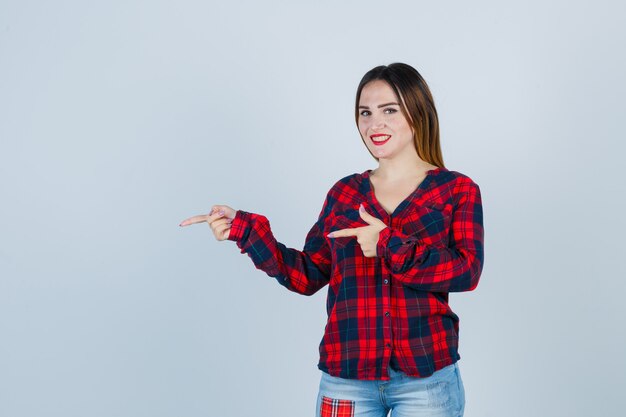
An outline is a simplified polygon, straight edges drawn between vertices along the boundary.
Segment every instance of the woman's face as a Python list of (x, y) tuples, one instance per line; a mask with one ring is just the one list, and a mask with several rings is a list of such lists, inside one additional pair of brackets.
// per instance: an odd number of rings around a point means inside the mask
[(361, 91), (359, 106), (358, 129), (366, 145), (373, 155), (378, 158), (392, 158), (399, 153), (407, 151), (415, 152), (412, 129), (400, 109), (400, 105), (392, 89), (386, 81), (380, 80), (375, 80), (366, 84)]

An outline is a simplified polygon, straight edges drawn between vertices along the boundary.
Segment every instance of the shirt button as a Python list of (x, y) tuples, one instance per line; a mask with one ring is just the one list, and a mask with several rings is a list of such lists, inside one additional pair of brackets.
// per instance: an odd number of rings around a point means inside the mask
[(389, 282), (389, 280), (388, 279), (384, 279), (383, 283), (384, 281), (384, 284), (388, 284)]
[(386, 345), (387, 348), (390, 348), (391, 346), (390, 342), (389, 344), (388, 342)]
[(385, 311), (385, 316), (389, 317), (390, 315), (391, 314), (387, 311), (386, 313)]

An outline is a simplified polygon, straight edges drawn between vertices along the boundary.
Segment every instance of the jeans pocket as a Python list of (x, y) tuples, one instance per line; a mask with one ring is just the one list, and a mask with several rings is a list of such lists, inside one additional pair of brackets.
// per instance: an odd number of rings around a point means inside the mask
[(429, 407), (436, 408), (445, 408), (449, 407), (452, 401), (450, 382), (446, 380), (441, 380), (430, 383), (427, 385), (428, 399), (428, 403)]

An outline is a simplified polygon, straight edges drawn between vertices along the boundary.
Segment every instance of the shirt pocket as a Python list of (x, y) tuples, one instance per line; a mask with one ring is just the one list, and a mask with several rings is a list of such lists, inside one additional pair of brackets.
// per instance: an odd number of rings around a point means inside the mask
[(404, 233), (427, 244), (441, 244), (447, 246), (449, 238), (452, 215), (453, 208), (451, 204), (433, 201), (429, 201), (420, 205), (416, 205), (408, 216), (402, 227)]

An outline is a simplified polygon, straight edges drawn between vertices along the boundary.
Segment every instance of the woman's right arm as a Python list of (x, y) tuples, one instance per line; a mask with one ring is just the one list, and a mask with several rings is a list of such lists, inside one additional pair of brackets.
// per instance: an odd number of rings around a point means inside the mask
[(248, 255), (257, 268), (276, 278), (279, 283), (291, 291), (305, 295), (312, 295), (320, 289), (330, 281), (331, 267), (331, 252), (328, 239), (324, 232), (324, 224), (330, 214), (336, 198), (331, 197), (334, 186), (327, 194), (317, 220), (306, 236), (303, 251), (287, 247), (276, 240), (272, 232), (268, 219), (262, 215), (241, 210), (237, 210), (225, 205), (214, 205), (210, 213), (191, 217), (181, 222), (179, 226), (186, 226), (199, 223), (208, 223), (218, 241), (229, 240), (235, 241), (241, 252)]
[(328, 242), (323, 231), (323, 225), (329, 211), (329, 200), (327, 196), (316, 222), (307, 234), (303, 251), (287, 247), (275, 239), (268, 220), (265, 216), (241, 210), (237, 210), (232, 222), (227, 239), (235, 241), (242, 254), (246, 253), (251, 259), (257, 268), (277, 279), (279, 283), (291, 291), (305, 295), (312, 295), (329, 282), (331, 270), (331, 254)]

